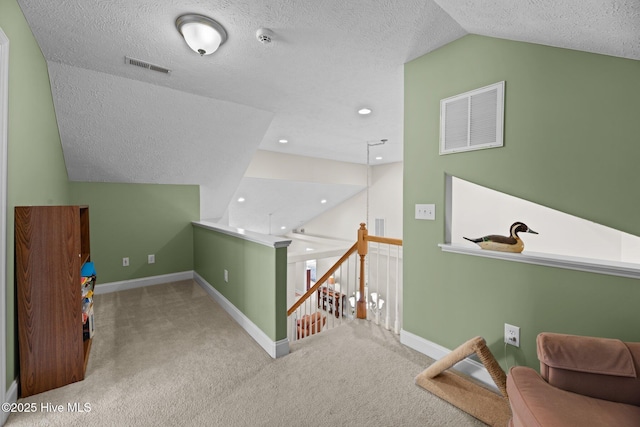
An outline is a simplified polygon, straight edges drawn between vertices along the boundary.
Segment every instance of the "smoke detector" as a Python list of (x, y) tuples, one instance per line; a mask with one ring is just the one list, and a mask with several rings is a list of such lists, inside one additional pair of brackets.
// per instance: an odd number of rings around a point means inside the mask
[(257, 40), (263, 44), (270, 44), (274, 35), (274, 33), (270, 30), (265, 28), (261, 28), (256, 31), (256, 36)]

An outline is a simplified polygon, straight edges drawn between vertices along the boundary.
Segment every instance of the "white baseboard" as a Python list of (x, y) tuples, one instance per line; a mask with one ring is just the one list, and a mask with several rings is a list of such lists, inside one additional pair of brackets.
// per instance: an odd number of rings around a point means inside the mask
[(183, 280), (194, 279), (194, 270), (181, 272), (147, 277), (122, 281), (106, 283), (102, 284), (98, 283), (95, 287), (94, 292), (97, 295), (148, 286)]
[[(5, 403), (9, 403), (9, 404), (17, 402), (17, 395), (18, 385), (16, 380), (14, 380), (9, 388), (6, 393), (5, 398)], [(0, 426), (4, 425), (6, 422), (10, 413), (11, 412), (1, 411), (0, 414)]]
[[(452, 352), (450, 350), (437, 344), (407, 331), (403, 329), (400, 333), (400, 340), (402, 344), (428, 356), (437, 361)], [(500, 392), (488, 371), (486, 369), (483, 364), (468, 358), (466, 358), (453, 366), (453, 368), (479, 381), (496, 392)]]
[(212, 286), (201, 276), (194, 271), (193, 277), (196, 282), (217, 302), (221, 305), (224, 310), (231, 315), (234, 320), (274, 359), (290, 353), (288, 338), (277, 341), (272, 340), (243, 313), (229, 301), (218, 291)]

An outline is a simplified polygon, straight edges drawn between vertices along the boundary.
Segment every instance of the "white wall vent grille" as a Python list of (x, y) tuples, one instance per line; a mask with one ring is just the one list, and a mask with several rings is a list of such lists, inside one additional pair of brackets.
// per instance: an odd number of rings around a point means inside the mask
[(444, 99), (440, 101), (440, 155), (458, 152), (503, 146), (504, 112), (504, 90), (505, 82), (503, 81), (485, 87)]
[(132, 65), (154, 71), (160, 72), (168, 75), (171, 71), (170, 69), (156, 65), (137, 59), (125, 56), (125, 63), (131, 65)]
[(375, 236), (384, 237), (385, 235), (385, 219), (383, 218), (375, 218), (375, 227), (374, 234)]

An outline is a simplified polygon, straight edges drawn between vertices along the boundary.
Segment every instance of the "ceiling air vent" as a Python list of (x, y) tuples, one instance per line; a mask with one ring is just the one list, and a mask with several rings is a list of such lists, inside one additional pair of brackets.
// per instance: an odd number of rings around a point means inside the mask
[(154, 71), (160, 72), (166, 74), (168, 74), (172, 71), (166, 68), (156, 65), (137, 59), (132, 58), (125, 55), (125, 63), (131, 65), (132, 65)]
[(440, 154), (445, 154), (503, 146), (504, 104), (504, 81), (492, 85), (441, 100), (440, 105)]

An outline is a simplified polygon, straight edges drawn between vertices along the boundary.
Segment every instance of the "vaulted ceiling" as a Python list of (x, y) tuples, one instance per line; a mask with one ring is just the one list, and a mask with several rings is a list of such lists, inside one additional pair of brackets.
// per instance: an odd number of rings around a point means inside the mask
[[(615, 0), (375, 0), (108, 0), (18, 0), (47, 62), (64, 155), (70, 179), (81, 181), (192, 184), (205, 186), (201, 202), (203, 217), (223, 218), (233, 214), (229, 207), (238, 188), (257, 185), (267, 204), (270, 194), (278, 194), (283, 212), (294, 211), (301, 202), (299, 195), (317, 196), (328, 188), (306, 182), (303, 176), (294, 181), (260, 182), (242, 176), (258, 149), (363, 164), (402, 161), (403, 119), (403, 64), (467, 34), (478, 34), (640, 60), (640, 2)], [(174, 26), (177, 17), (186, 13), (199, 13), (217, 20), (228, 32), (228, 40), (212, 55), (201, 57), (190, 50)], [(124, 63), (127, 56), (172, 70), (168, 75)], [(257, 29), (269, 28), (274, 34), (271, 44), (262, 44), (256, 38)], [(298, 224), (327, 208), (319, 207), (315, 212), (298, 213), (290, 222)], [(332, 188), (338, 199), (350, 197), (356, 188)], [(240, 214), (248, 222), (259, 212), (262, 219), (270, 207), (257, 205), (258, 212)], [(386, 144), (373, 146), (371, 152), (382, 160), (367, 159), (367, 144), (386, 139)], [(369, 116), (359, 116), (356, 111), (365, 105), (374, 111)], [(244, 226), (264, 232), (264, 228)]]

